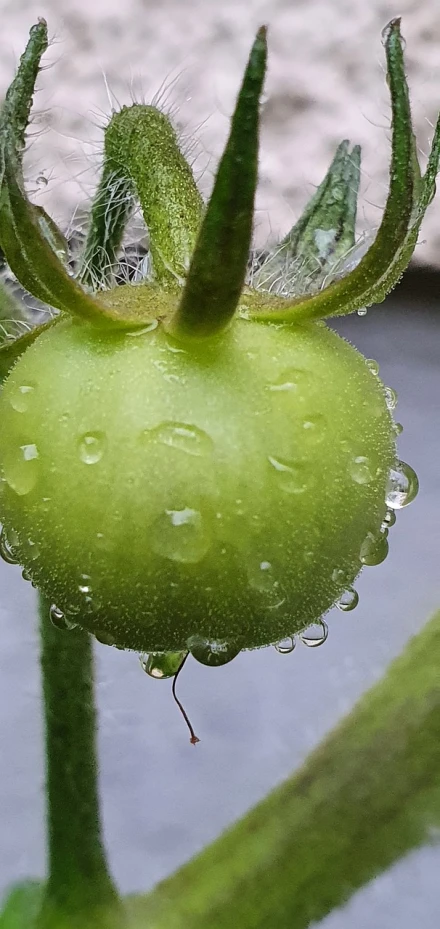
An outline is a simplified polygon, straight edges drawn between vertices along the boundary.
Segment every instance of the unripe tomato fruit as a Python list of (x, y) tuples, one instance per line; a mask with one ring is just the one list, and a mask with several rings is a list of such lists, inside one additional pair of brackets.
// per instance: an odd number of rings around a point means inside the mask
[(394, 431), (382, 384), (356, 350), (321, 323), (273, 325), (236, 317), (230, 327), (215, 338), (189, 344), (174, 341), (157, 321), (141, 333), (120, 334), (66, 318), (39, 337), (18, 360), (0, 392), (0, 462), (1, 474), (0, 517), (15, 555), (33, 581), (70, 620), (120, 646), (145, 651), (184, 650), (191, 636), (248, 648), (274, 643), (322, 617), (361, 569), (360, 551), (365, 539), (377, 536), (386, 510), (385, 497), (388, 475), (395, 459)]

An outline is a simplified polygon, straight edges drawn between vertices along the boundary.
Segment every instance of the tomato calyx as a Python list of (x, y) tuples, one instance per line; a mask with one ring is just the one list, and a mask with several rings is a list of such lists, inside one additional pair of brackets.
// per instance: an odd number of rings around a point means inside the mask
[[(191, 341), (209, 338), (228, 325), (238, 308), (261, 321), (298, 322), (349, 313), (383, 299), (400, 278), (412, 255), (423, 216), (434, 194), (440, 155), (440, 121), (436, 127), (426, 173), (421, 177), (412, 128), (399, 19), (393, 19), (383, 33), (392, 108), (392, 149), (389, 196), (376, 238), (360, 260), (353, 258), (350, 269), (338, 270), (342, 259), (353, 250), (360, 165), (360, 146), (350, 149), (347, 139), (340, 144), (326, 176), (302, 216), (287, 236), (261, 259), (249, 261), (257, 173), (260, 101), (266, 69), (267, 47), (266, 27), (260, 27), (253, 45), (234, 112), (228, 141), (219, 165), (211, 197), (205, 210), (190, 167), (182, 154), (171, 121), (154, 106), (132, 105), (113, 115), (105, 133), (105, 159), (101, 181), (91, 211), (89, 228), (83, 252), (75, 268), (67, 267), (62, 235), (50, 218), (27, 200), (21, 167), (25, 133), (41, 57), (47, 46), (47, 25), (42, 19), (33, 27), (16, 76), (7, 93), (0, 117), (1, 179), (0, 212), (0, 242), (13, 272), (26, 290), (62, 314), (72, 314), (99, 327), (134, 329), (160, 318), (177, 339)], [(114, 268), (125, 227), (137, 197), (140, 201), (149, 233), (149, 286), (135, 291), (135, 299), (125, 301), (114, 293)], [(17, 342), (15, 356), (7, 339), (0, 349), (3, 370), (26, 346), (27, 340)]]

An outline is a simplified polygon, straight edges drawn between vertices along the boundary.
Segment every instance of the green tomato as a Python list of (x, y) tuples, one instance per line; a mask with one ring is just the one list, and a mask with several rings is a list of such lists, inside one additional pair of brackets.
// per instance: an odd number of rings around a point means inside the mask
[(143, 331), (120, 334), (66, 318), (38, 337), (17, 362), (0, 392), (0, 517), (13, 552), (31, 580), (54, 602), (66, 618), (118, 646), (147, 652), (180, 651), (207, 640), (236, 651), (276, 642), (318, 621), (353, 582), (364, 563), (378, 563), (386, 553), (386, 531), (380, 532), (386, 512), (386, 485), (395, 460), (395, 432), (383, 385), (356, 350), (321, 323), (272, 325), (237, 317), (226, 331), (205, 342), (178, 343), (157, 320)]

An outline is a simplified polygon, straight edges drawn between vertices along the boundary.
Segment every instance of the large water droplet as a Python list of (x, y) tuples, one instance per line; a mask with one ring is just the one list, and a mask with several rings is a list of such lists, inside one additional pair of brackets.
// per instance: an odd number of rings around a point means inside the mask
[(369, 531), (361, 546), (359, 558), (362, 564), (368, 566), (375, 566), (382, 563), (386, 558), (388, 553), (389, 547), (387, 535), (387, 530), (381, 532), (377, 535)]
[(305, 467), (301, 464), (297, 462), (272, 456), (268, 456), (268, 460), (274, 471), (279, 485), (283, 492), (290, 494), (301, 494), (305, 492), (307, 484), (306, 477), (307, 473)]
[(392, 388), (387, 385), (384, 389), (385, 395), (385, 399), (387, 407), (389, 411), (393, 411), (397, 404), (398, 397), (396, 391)]
[(80, 457), (83, 462), (88, 465), (92, 465), (98, 463), (101, 459), (104, 453), (106, 446), (106, 436), (104, 432), (100, 431), (84, 433), (78, 440), (78, 448)]
[(3, 526), (0, 533), (0, 557), (8, 564), (15, 565), (19, 563), (12, 550), (4, 528)]
[(213, 442), (206, 432), (193, 425), (189, 424), (169, 421), (162, 423), (153, 429), (147, 430), (142, 434), (142, 438), (147, 441), (157, 443), (174, 448), (191, 456), (198, 457), (209, 455), (213, 449)]
[(349, 472), (353, 480), (357, 483), (363, 485), (371, 483), (373, 476), (370, 460), (365, 456), (356, 456), (350, 461), (349, 468)]
[(288, 654), (292, 653), (296, 646), (296, 639), (292, 636), (284, 639), (275, 644), (275, 649), (281, 654)]
[(308, 647), (318, 647), (325, 643), (328, 636), (328, 627), (326, 622), (322, 619), (317, 622), (312, 624), (300, 633), (300, 639), (302, 643)]
[(232, 643), (223, 643), (215, 641), (211, 641), (199, 636), (192, 636), (187, 643), (189, 649), (192, 655), (198, 662), (210, 667), (218, 667), (226, 664), (233, 660), (239, 653), (241, 649), (239, 645)]
[(26, 412), (28, 408), (30, 399), (34, 391), (34, 387), (30, 385), (19, 385), (10, 398), (10, 403), (13, 409), (18, 412)]
[(349, 612), (356, 608), (358, 604), (359, 600), (359, 596), (357, 592), (353, 587), (349, 587), (342, 593), (336, 603), (337, 608), (344, 612)]
[(367, 315), (367, 307), (360, 307), (362, 308), (358, 308), (357, 313), (358, 316), (363, 317)]
[(17, 447), (4, 456), (3, 465), (4, 479), (13, 491), (20, 496), (24, 496), (33, 490), (37, 482), (39, 473), (39, 454), (37, 446), (33, 443), (29, 443)]
[(156, 679), (167, 679), (175, 676), (186, 656), (187, 651), (180, 651), (176, 652), (155, 653), (147, 654), (141, 654), (139, 657), (142, 669), (150, 676)]
[(394, 510), (402, 508), (408, 505), (414, 500), (417, 495), (419, 487), (418, 479), (414, 470), (406, 463), (402, 461), (397, 461), (395, 466), (390, 472), (386, 494), (386, 500), (387, 506)]
[(62, 631), (70, 631), (76, 628), (75, 624), (70, 622), (66, 617), (63, 611), (58, 608), (56, 604), (52, 604), (49, 611), (49, 617), (52, 624), (58, 629)]
[(167, 509), (157, 518), (150, 528), (149, 537), (152, 549), (157, 554), (174, 561), (184, 563), (197, 563), (205, 556), (210, 546), (210, 536), (201, 513), (197, 510), (189, 507), (179, 509)]
[(378, 376), (379, 374), (379, 370), (380, 370), (378, 362), (374, 359), (366, 359), (366, 363), (370, 370), (373, 375)]

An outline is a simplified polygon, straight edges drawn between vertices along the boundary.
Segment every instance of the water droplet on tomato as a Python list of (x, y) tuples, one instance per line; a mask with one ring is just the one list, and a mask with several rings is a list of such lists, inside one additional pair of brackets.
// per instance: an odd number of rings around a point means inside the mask
[(0, 557), (8, 564), (15, 565), (19, 563), (11, 548), (11, 546), (6, 534), (4, 527), (2, 527), (0, 534)]
[(106, 436), (104, 432), (98, 431), (96, 432), (89, 432), (82, 435), (78, 441), (78, 448), (80, 457), (83, 462), (88, 465), (92, 465), (98, 463), (101, 459), (104, 453), (106, 446)]
[(296, 639), (292, 636), (284, 639), (275, 644), (275, 649), (281, 654), (288, 654), (292, 653), (296, 646)]
[(363, 317), (367, 315), (367, 307), (362, 307), (357, 309), (357, 314), (359, 317)]
[(387, 385), (384, 389), (385, 395), (385, 399), (387, 407), (389, 411), (393, 411), (397, 404), (398, 397), (396, 391), (392, 388)]
[(369, 531), (361, 546), (359, 558), (362, 564), (368, 566), (375, 566), (380, 564), (387, 558), (389, 547), (386, 529), (377, 535)]
[(366, 363), (370, 370), (373, 375), (378, 376), (379, 374), (379, 370), (380, 370), (378, 362), (374, 359), (366, 359)]
[(201, 513), (196, 509), (185, 507), (181, 509), (167, 509), (157, 518), (150, 528), (149, 537), (152, 549), (157, 554), (174, 561), (184, 563), (197, 563), (205, 556), (210, 546), (210, 537)]
[(328, 627), (326, 622), (322, 619), (317, 622), (311, 624), (302, 632), (299, 635), (301, 642), (308, 647), (318, 647), (325, 643), (328, 636)]
[(213, 443), (207, 433), (195, 426), (190, 424), (169, 421), (162, 423), (153, 429), (147, 430), (142, 434), (143, 439), (149, 442), (158, 443), (181, 451), (191, 456), (198, 457), (209, 455), (212, 451), (213, 447)]
[(188, 639), (187, 644), (192, 656), (200, 663), (212, 667), (218, 667), (226, 664), (233, 660), (239, 653), (241, 649), (239, 645), (232, 643), (223, 643), (215, 641), (210, 641), (200, 636), (193, 636)]
[(317, 444), (323, 441), (324, 435), (325, 418), (322, 414), (317, 414), (311, 417), (310, 417), (303, 422), (303, 428), (306, 441), (311, 444)]
[(101, 644), (108, 646), (115, 646), (115, 639), (113, 635), (104, 631), (96, 631), (94, 634), (97, 641)]
[(306, 472), (303, 465), (293, 461), (272, 456), (268, 456), (268, 460), (274, 471), (279, 485), (283, 492), (290, 494), (301, 494), (305, 492), (306, 488)]
[(290, 368), (282, 372), (282, 373), (274, 382), (268, 385), (268, 390), (275, 392), (288, 392), (297, 390), (298, 386), (307, 376), (307, 371), (300, 369)]
[(30, 573), (28, 569), (24, 568), (22, 571), (22, 577), (24, 581), (31, 582), (32, 580), (32, 578)]
[(396, 512), (392, 509), (387, 509), (386, 513), (382, 522), (381, 529), (384, 530), (391, 528), (395, 524), (396, 520)]
[(397, 422), (395, 422), (394, 425), (394, 431), (396, 434), (397, 435), (401, 435), (403, 431), (403, 426), (401, 423)]
[(373, 474), (371, 468), (370, 460), (365, 456), (356, 456), (351, 461), (349, 467), (349, 472), (354, 482), (364, 485), (370, 483), (373, 479)]
[(33, 443), (29, 443), (21, 445), (5, 454), (3, 461), (3, 465), (4, 479), (14, 492), (19, 496), (23, 496), (31, 492), (34, 488), (38, 480), (39, 472), (39, 454), (37, 446)]
[(52, 624), (58, 629), (62, 631), (70, 631), (76, 628), (76, 625), (70, 622), (66, 617), (63, 611), (58, 608), (56, 604), (52, 604), (49, 611), (49, 617)]
[(92, 593), (92, 587), (90, 583), (89, 583), (91, 579), (89, 574), (81, 574), (80, 580), (80, 584), (78, 585), (78, 589), (80, 593), (86, 595)]
[(401, 461), (396, 461), (396, 465), (390, 472), (386, 494), (386, 500), (387, 506), (394, 510), (402, 508), (408, 505), (414, 500), (418, 493), (419, 485), (417, 475), (413, 469), (405, 462)]
[(147, 654), (141, 654), (139, 657), (142, 669), (150, 676), (156, 679), (167, 679), (173, 677), (178, 671), (187, 653), (186, 651), (180, 651), (178, 652), (155, 653)]
[(344, 612), (349, 612), (356, 608), (358, 604), (359, 600), (359, 596), (357, 592), (353, 587), (349, 587), (342, 593), (336, 603), (337, 608)]
[(30, 385), (20, 385), (14, 392), (10, 399), (10, 403), (13, 409), (18, 412), (26, 412), (28, 408), (31, 396), (34, 391), (34, 387)]

